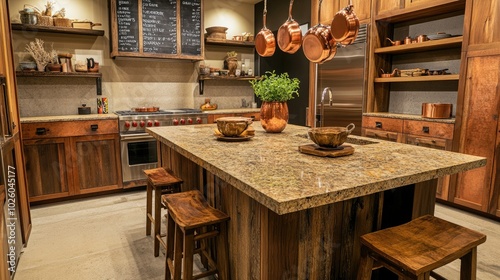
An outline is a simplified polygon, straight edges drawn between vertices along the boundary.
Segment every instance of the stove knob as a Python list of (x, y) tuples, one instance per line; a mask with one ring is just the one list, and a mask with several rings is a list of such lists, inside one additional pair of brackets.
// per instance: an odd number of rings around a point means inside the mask
[(173, 125), (178, 125), (179, 123), (178, 119), (174, 118), (173, 121)]
[(180, 120), (180, 124), (184, 125), (186, 123), (185, 119), (181, 118)]
[(202, 124), (203, 122), (203, 120), (202, 119), (198, 117), (197, 119), (196, 117), (196, 123), (198, 124)]
[(137, 125), (138, 125), (136, 121), (133, 121), (132, 124), (133, 127), (137, 127)]
[(190, 118), (187, 119), (188, 124), (193, 124), (193, 120)]
[(144, 127), (145, 126), (145, 122), (144, 121), (140, 121), (140, 127)]
[(129, 121), (125, 121), (124, 125), (126, 129), (127, 127), (127, 129), (130, 128), (130, 122)]
[(149, 127), (153, 126), (153, 123), (150, 119), (147, 123), (148, 128)]
[(157, 120), (154, 121), (154, 126), (160, 126), (160, 122)]

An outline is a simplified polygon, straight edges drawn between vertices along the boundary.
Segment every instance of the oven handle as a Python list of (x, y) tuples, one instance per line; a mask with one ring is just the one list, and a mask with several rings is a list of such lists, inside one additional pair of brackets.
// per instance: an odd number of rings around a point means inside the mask
[(120, 135), (120, 140), (123, 141), (128, 141), (147, 140), (156, 140), (153, 136), (147, 133), (139, 133), (141, 134), (136, 134)]

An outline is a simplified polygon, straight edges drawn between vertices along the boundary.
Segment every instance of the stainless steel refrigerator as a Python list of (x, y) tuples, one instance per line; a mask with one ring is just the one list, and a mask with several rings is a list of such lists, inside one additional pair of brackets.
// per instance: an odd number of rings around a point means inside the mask
[[(354, 43), (346, 47), (338, 48), (335, 56), (331, 61), (317, 65), (315, 90), (316, 92), (316, 127), (323, 126), (339, 126), (346, 127), (349, 123), (354, 123), (356, 127), (352, 134), (361, 135), (361, 129), (362, 111), (364, 99), (363, 99), (366, 81), (365, 75), (366, 71), (367, 39), (367, 25), (361, 25), (359, 31), (358, 35)], [(322, 93), (326, 87), (330, 87), (332, 92), (332, 98), (331, 107), (328, 93), (324, 96), (323, 111), (321, 108)]]

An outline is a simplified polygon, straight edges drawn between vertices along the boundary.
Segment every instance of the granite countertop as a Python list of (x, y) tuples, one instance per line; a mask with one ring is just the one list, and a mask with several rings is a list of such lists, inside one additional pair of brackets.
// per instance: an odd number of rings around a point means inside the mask
[(148, 128), (148, 132), (160, 141), (235, 187), (278, 214), (285, 214), (362, 196), (443, 176), (483, 166), (487, 163), (485, 158), (410, 145), (354, 136), (349, 136), (347, 143), (356, 149), (353, 155), (335, 158), (326, 158), (303, 154), (298, 151), (298, 146), (312, 143), (307, 137), (307, 127), (288, 125), (282, 133), (277, 134), (265, 133), (259, 124), (254, 124), (255, 137), (243, 142), (225, 142), (217, 140), (214, 134), (215, 124), (193, 126)]
[(77, 115), (71, 115), (49, 116), (27, 117), (21, 117), (20, 119), (21, 123), (32, 123), (47, 122), (70, 121), (74, 121), (95, 120), (118, 119), (117, 115), (113, 113), (109, 114), (99, 114)]
[(260, 112), (260, 108), (237, 108), (235, 109), (222, 109), (210, 110), (204, 111), (204, 113), (211, 114), (222, 114), (241, 113), (245, 113)]
[(398, 119), (409, 120), (425, 121), (432, 122), (446, 123), (453, 124), (455, 123), (455, 118), (441, 119), (425, 118), (419, 115), (404, 114), (400, 114), (384, 112), (378, 112), (376, 113), (363, 113), (363, 116), (379, 117), (388, 118)]

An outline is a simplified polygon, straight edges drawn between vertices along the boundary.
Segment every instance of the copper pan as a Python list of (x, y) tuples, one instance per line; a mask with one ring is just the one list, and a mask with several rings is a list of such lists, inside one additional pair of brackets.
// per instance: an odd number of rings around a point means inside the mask
[(267, 5), (267, 0), (264, 1), (263, 22), (263, 27), (260, 32), (256, 35), (255, 40), (255, 47), (258, 54), (263, 57), (268, 57), (273, 55), (275, 51), (275, 46), (276, 44), (274, 35), (271, 30), (266, 27)]
[[(316, 63), (322, 63), (333, 58), (336, 52), (336, 43), (331, 34), (329, 27), (320, 23), (309, 29), (303, 38), (302, 42), (302, 46), (304, 54), (309, 61)], [(319, 1), (318, 16), (318, 21), (320, 21), (321, 7), (322, 0)]]
[(331, 30), (333, 38), (338, 42), (343, 45), (348, 45), (353, 43), (357, 36), (359, 29), (359, 21), (353, 10), (352, 0), (349, 0), (349, 5), (340, 11), (336, 13), (332, 21), (331, 26)]
[(451, 118), (452, 112), (452, 104), (444, 103), (422, 103), (422, 117), (425, 118), (431, 118), (442, 119)]
[(290, 0), (289, 11), (289, 16), (287, 20), (279, 29), (277, 35), (279, 48), (284, 52), (291, 54), (295, 53), (299, 49), (301, 45), (302, 39), (302, 35), (299, 24), (292, 18), (292, 8), (294, 0)]

